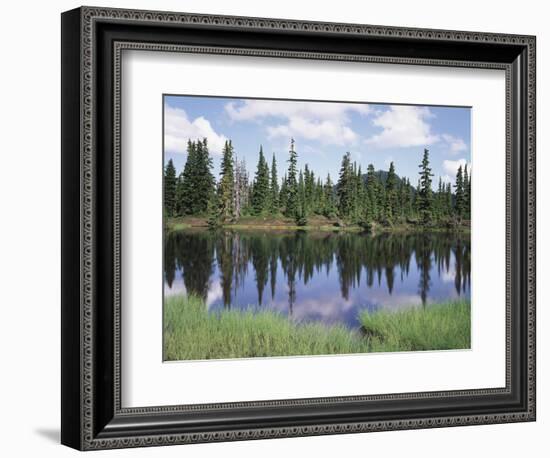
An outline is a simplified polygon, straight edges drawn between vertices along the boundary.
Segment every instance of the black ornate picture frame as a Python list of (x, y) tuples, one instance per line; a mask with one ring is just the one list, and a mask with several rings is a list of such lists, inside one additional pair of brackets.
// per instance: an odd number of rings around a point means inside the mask
[[(239, 17), (235, 17), (83, 7), (62, 14), (62, 444), (82, 450), (363, 432), (528, 421), (535, 421), (535, 81), (535, 37), (528, 36)], [(120, 219), (120, 111), (121, 53), (124, 49), (367, 62), (473, 68), (494, 68), (506, 71), (506, 382), (505, 388), (360, 396), (129, 408), (121, 406)]]

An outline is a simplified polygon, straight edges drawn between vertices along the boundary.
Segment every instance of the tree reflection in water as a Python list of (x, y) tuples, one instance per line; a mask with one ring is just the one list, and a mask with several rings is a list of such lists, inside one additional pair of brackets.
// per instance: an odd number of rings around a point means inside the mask
[[(372, 235), (352, 233), (225, 231), (214, 232), (196, 229), (165, 234), (164, 268), (165, 294), (170, 294), (179, 277), (185, 290), (198, 296), (208, 303), (225, 307), (271, 306), (292, 315), (298, 307), (311, 307), (311, 303), (319, 303), (318, 308), (308, 315), (323, 316), (323, 303), (336, 296), (340, 298), (343, 309), (351, 305), (377, 307), (386, 303), (394, 303), (396, 288), (402, 296), (416, 297), (417, 303), (425, 305), (431, 301), (452, 299), (458, 296), (470, 296), (470, 239), (468, 234), (422, 233)], [(287, 311), (279, 309), (282, 296), (286, 297)], [(209, 292), (214, 296), (215, 285), (222, 293), (209, 300)], [(254, 297), (249, 293), (252, 288), (256, 291)]]

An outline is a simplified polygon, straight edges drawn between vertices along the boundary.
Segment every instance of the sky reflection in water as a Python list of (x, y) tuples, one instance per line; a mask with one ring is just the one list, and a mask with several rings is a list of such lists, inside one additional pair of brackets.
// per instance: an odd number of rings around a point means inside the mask
[(440, 234), (384, 234), (375, 236), (353, 233), (276, 232), (226, 231), (217, 233), (194, 229), (167, 234), (165, 240), (164, 277), (164, 295), (170, 295), (191, 292), (203, 298), (211, 312), (225, 308), (240, 309), (275, 310), (299, 322), (321, 322), (325, 324), (343, 324), (352, 329), (359, 327), (357, 318), (360, 310), (397, 309), (470, 296), (470, 235)]

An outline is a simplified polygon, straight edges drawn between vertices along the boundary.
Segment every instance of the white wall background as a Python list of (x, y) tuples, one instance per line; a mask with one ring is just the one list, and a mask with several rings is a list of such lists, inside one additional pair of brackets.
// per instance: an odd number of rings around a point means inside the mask
[[(1, 434), (0, 453), (4, 456), (69, 456), (77, 453), (59, 445), (60, 295), (60, 12), (79, 6), (79, 2), (64, 0), (55, 2), (11, 2), (2, 6), (0, 92), (0, 278), (0, 428)], [(476, 456), (487, 453), (498, 457), (544, 456), (550, 424), (550, 332), (550, 314), (546, 306), (550, 298), (550, 269), (543, 256), (549, 253), (550, 218), (546, 210), (550, 183), (541, 172), (550, 169), (549, 134), (544, 128), (550, 121), (550, 96), (546, 82), (550, 80), (550, 36), (543, 2), (534, 0), (512, 1), (507, 0), (446, 2), (422, 0), (413, 1), (359, 2), (354, 0), (324, 1), (273, 0), (264, 2), (240, 0), (130, 0), (98, 1), (93, 4), (104, 6), (302, 19), (527, 34), (538, 35), (538, 167), (540, 179), (538, 185), (538, 421), (534, 423), (274, 440), (103, 452), (110, 456), (165, 456), (214, 457), (298, 456), (303, 453), (312, 456), (338, 456), (344, 453), (412, 457), (450, 457)]]

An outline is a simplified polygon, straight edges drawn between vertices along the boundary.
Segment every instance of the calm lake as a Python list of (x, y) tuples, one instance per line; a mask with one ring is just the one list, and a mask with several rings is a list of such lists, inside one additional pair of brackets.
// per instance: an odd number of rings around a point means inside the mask
[(271, 309), (287, 315), (293, 320), (300, 322), (318, 321), (329, 325), (339, 323), (354, 329), (360, 327), (357, 318), (361, 310), (396, 309), (449, 300), (470, 297), (470, 234), (389, 234), (373, 235), (354, 233), (284, 231), (233, 231), (211, 232), (200, 228), (168, 233), (165, 237), (164, 273), (164, 295), (193, 293), (203, 298), (210, 312), (225, 308), (240, 309)]

